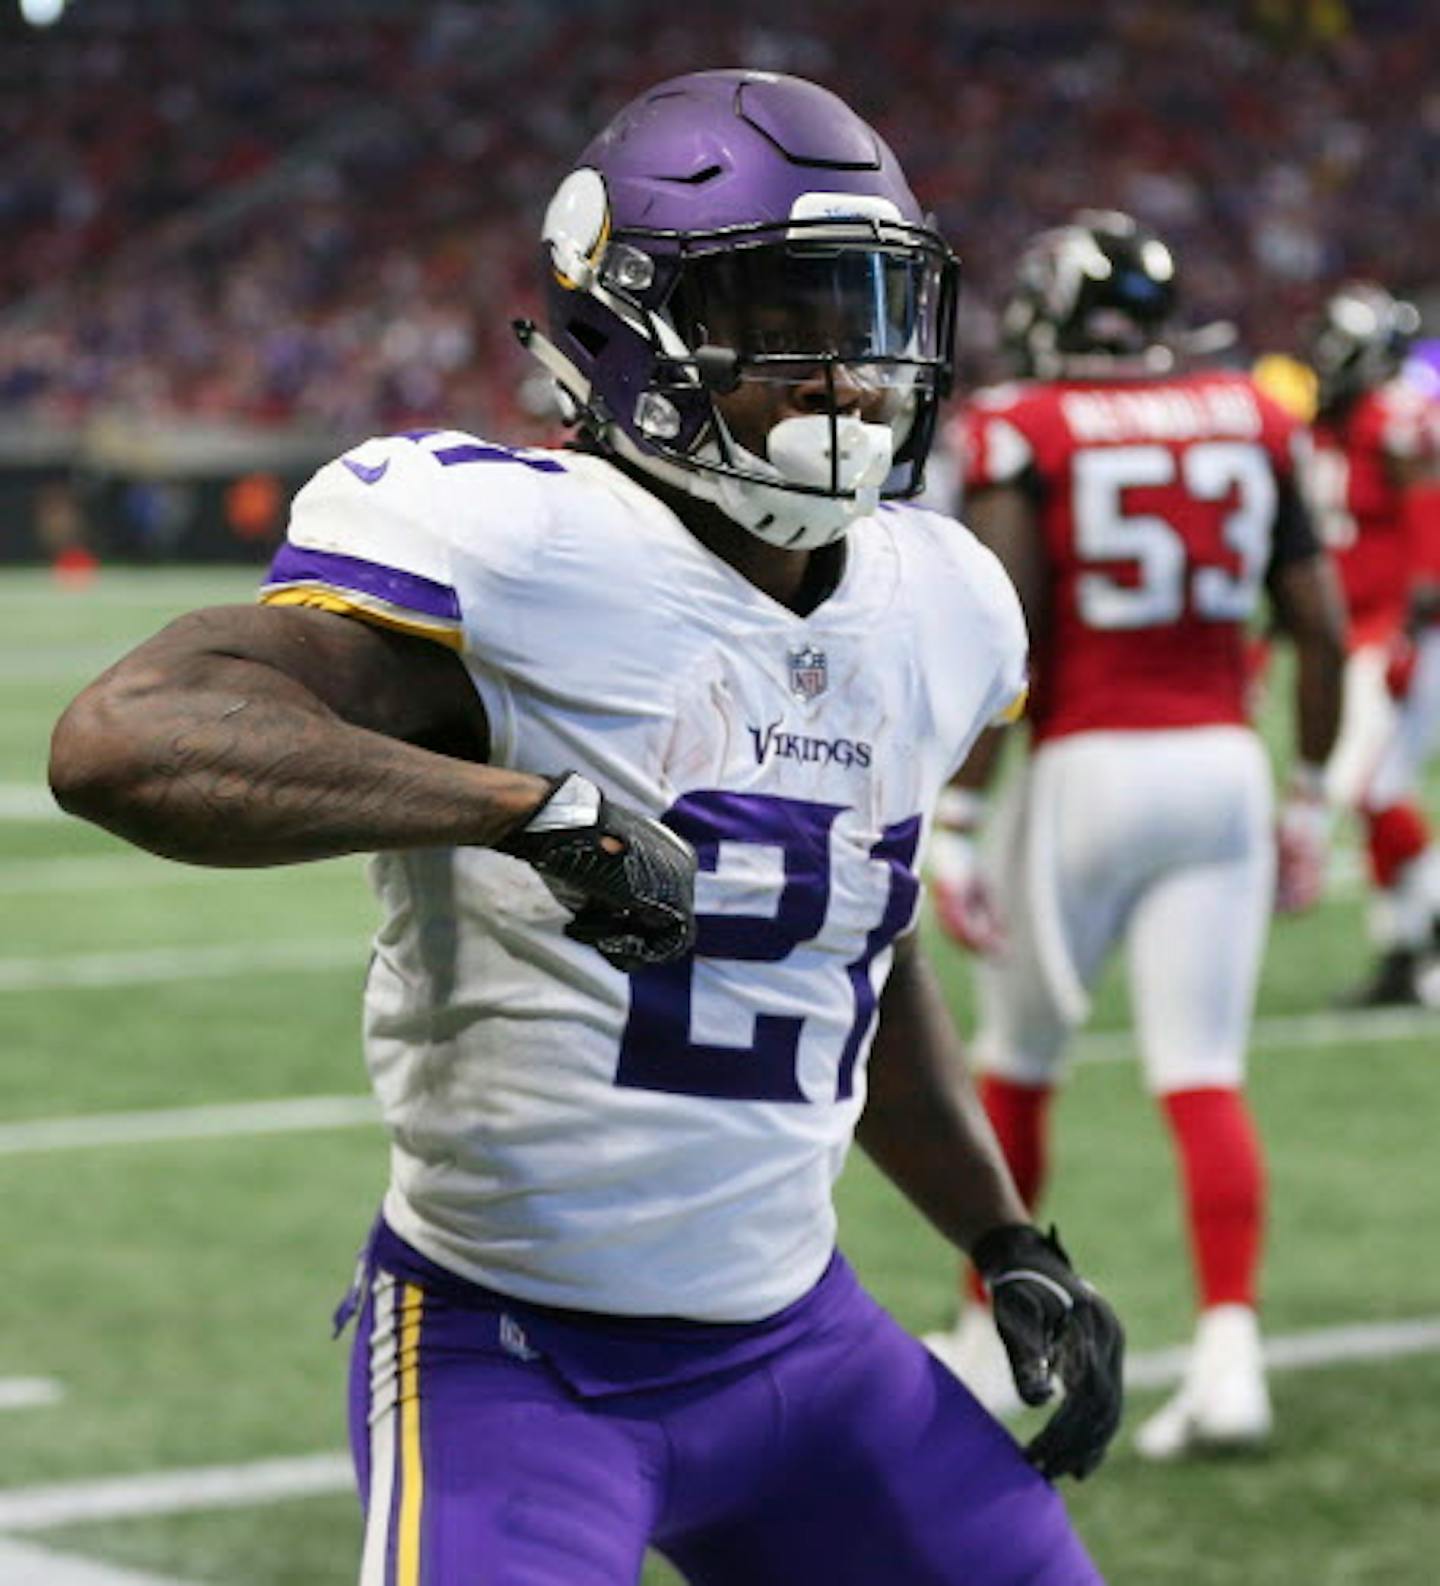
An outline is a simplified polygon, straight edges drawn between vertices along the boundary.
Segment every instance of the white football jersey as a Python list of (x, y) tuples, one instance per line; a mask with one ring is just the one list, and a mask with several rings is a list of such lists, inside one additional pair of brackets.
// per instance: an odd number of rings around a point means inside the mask
[(681, 962), (626, 975), (562, 933), (570, 916), (528, 865), (485, 849), (381, 853), (372, 875), (384, 911), (364, 1000), (367, 1059), (394, 1146), (385, 1215), (397, 1232), (446, 1268), (524, 1300), (601, 1312), (732, 1321), (760, 1319), (795, 1300), (817, 1280), (835, 1246), (832, 1191), (863, 1103), (865, 1062), (895, 936), (911, 927), (917, 898), (917, 850), (936, 795), (986, 724), (1012, 711), (1024, 692), (1025, 636), (1017, 599), (998, 562), (952, 519), (893, 505), (852, 527), (840, 586), (809, 616), (788, 611), (703, 547), (663, 503), (602, 458), (568, 451), (511, 451), (453, 431), (372, 440), (322, 469), (300, 493), (262, 600), (320, 606), (430, 637), (459, 652), (489, 713), (493, 764), (549, 774), (572, 770), (687, 836), (699, 854), (697, 949)]

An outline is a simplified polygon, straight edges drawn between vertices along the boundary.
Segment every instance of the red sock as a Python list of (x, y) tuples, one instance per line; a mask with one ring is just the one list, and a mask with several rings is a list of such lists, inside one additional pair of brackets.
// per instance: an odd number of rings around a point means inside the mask
[[(1037, 1202), (1045, 1177), (1048, 1109), (1053, 1093), (1051, 1086), (1022, 1084), (993, 1074), (980, 1076), (978, 1091), (1019, 1192), (1027, 1207), (1033, 1209)], [(985, 1293), (972, 1267), (968, 1277), (968, 1287), (972, 1300), (983, 1301)]]
[(1209, 1088), (1169, 1093), (1161, 1098), (1180, 1159), (1199, 1302), (1203, 1309), (1228, 1302), (1255, 1306), (1265, 1204), (1265, 1177), (1261, 1145), (1243, 1095), (1235, 1089)]
[(1405, 801), (1377, 809), (1367, 809), (1365, 813), (1368, 852), (1372, 877), (1377, 888), (1388, 890), (1406, 865), (1425, 851), (1429, 843), (1429, 831), (1425, 817), (1414, 801)]

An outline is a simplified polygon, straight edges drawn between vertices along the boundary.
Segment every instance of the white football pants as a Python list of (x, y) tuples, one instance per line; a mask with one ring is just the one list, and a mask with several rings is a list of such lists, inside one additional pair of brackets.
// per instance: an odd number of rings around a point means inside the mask
[(1440, 743), (1440, 624), (1424, 629), (1417, 641), (1415, 663), (1409, 688), (1403, 700), (1391, 705), (1392, 729), (1379, 753), (1367, 790), (1368, 799), (1377, 809), (1416, 795), (1426, 762)]
[(986, 862), (1009, 927), (1009, 945), (1001, 957), (976, 961), (981, 1011), (975, 1058), (982, 1068), (1027, 1085), (1053, 1084), (1059, 1077), (1069, 1036), (1088, 1014), (1091, 990), (1113, 946), (1126, 941), (1133, 1015), (1148, 1088), (1155, 1092), (1240, 1085), (1274, 889), (1273, 785), (1268, 760), (1258, 737), (1245, 727), (1219, 726), (1170, 730), (1074, 734), (1039, 747), (997, 814)]

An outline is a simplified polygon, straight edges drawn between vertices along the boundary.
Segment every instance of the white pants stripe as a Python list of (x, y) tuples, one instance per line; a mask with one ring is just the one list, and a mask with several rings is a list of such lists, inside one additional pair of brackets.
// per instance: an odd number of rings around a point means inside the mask
[(396, 1462), (396, 1378), (395, 1279), (382, 1272), (375, 1279), (372, 1293), (373, 1313), (369, 1343), (370, 1373), (370, 1480), (365, 1534), (359, 1586), (386, 1586)]

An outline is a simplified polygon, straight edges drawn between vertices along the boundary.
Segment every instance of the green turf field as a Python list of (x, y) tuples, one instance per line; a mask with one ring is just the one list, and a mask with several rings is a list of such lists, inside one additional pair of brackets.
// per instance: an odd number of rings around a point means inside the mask
[[(0, 1582), (9, 1558), (54, 1549), (53, 1562), (25, 1579), (70, 1586), (69, 1559), (86, 1557), (175, 1582), (265, 1586), (341, 1586), (355, 1580), (357, 1509), (332, 1458), (341, 1451), (343, 1346), (330, 1343), (328, 1320), (380, 1191), (386, 1163), (379, 1132), (361, 1117), (307, 1130), (236, 1132), (236, 1114), (166, 1114), (152, 1139), (100, 1144), (75, 1131), (36, 1132), (45, 1120), (362, 1093), (357, 999), (371, 913), (358, 860), (266, 873), (208, 874), (153, 860), (48, 812), (41, 794), (48, 729), (64, 700), (108, 661), (175, 611), (248, 594), (250, 580), (211, 574), (105, 575), (87, 590), (58, 590), (44, 574), (7, 572), (0, 576), (0, 1185), (6, 1240), (0, 1320)], [(1265, 978), (1253, 1092), (1270, 1147), (1274, 1200), (1267, 1322), (1274, 1335), (1440, 1318), (1436, 1129), (1440, 1116), (1440, 1020), (1307, 1021), (1362, 964), (1360, 901), (1347, 888), (1312, 919), (1278, 926)], [(1276, 1373), (1277, 1438), (1268, 1457), (1177, 1468), (1145, 1467), (1121, 1444), (1100, 1477), (1070, 1492), (1078, 1524), (1115, 1586), (1426, 1586), (1440, 1578), (1440, 1352)], [(1060, 1111), (1053, 1207), (1075, 1255), (1121, 1309), (1137, 1353), (1181, 1343), (1188, 1328), (1187, 1278), (1165, 1142), (1118, 1035), (1093, 1042)], [(882, 1182), (857, 1161), (843, 1183), (843, 1241), (872, 1286), (908, 1325), (931, 1328), (949, 1315), (952, 1262)], [(222, 1481), (207, 1500), (178, 1479), (200, 1467), (244, 1467), (288, 1458), (312, 1495), (239, 1496)], [(1100, 1000), (1098, 1030), (1124, 1029), (1124, 998), (1113, 976)], [(7, 1408), (18, 1381), (44, 1378), (59, 1401)], [(97, 1480), (158, 1474), (178, 1481), (95, 1490)], [(938, 950), (964, 1017), (963, 963)], [(1156, 1401), (1154, 1390), (1133, 1395), (1132, 1420)], [(675, 1580), (656, 1563), (645, 1586)]]

